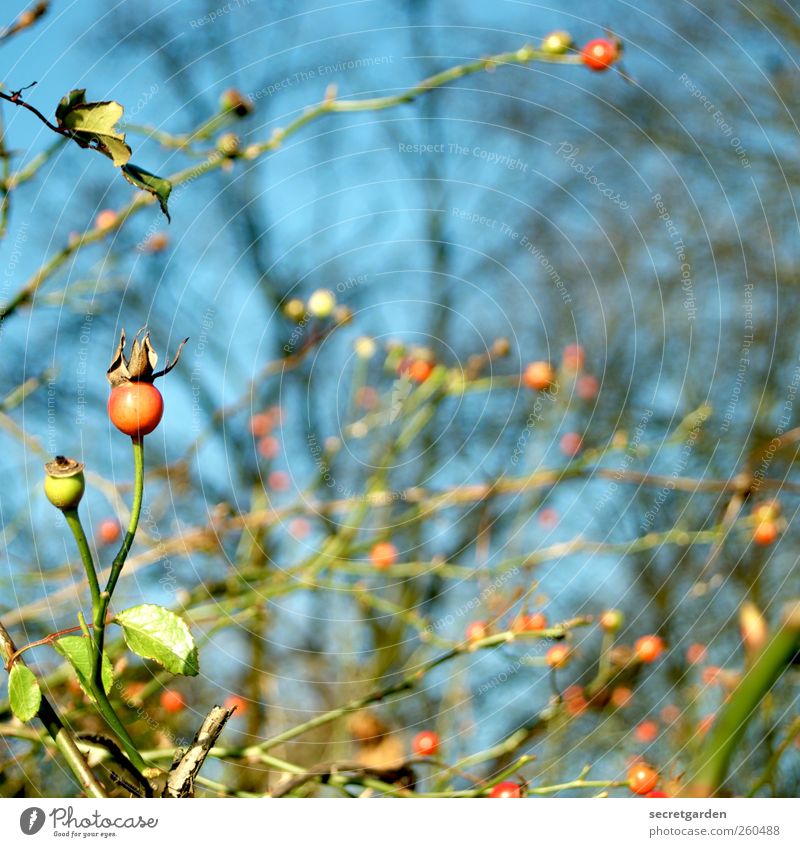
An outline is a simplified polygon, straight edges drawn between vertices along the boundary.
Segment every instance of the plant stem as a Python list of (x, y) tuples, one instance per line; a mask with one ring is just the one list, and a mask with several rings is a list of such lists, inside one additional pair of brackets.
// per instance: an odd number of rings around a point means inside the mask
[(95, 611), (94, 624), (95, 646), (95, 678), (102, 686), (102, 668), (100, 659), (104, 644), (106, 616), (113, 593), (134, 540), (140, 517), (143, 496), (144, 474), (143, 439), (132, 438), (134, 462), (134, 498), (128, 527), (120, 548), (112, 563), (106, 587), (100, 596), (100, 603)]
[(782, 625), (760, 653), (745, 674), (722, 710), (709, 736), (692, 765), (691, 778), (685, 796), (704, 797), (715, 796), (725, 779), (732, 755), (738, 746), (748, 724), (763, 699), (791, 663), (800, 648), (800, 601), (787, 610)]
[(577, 618), (542, 631), (516, 634), (509, 632), (493, 634), (472, 643), (461, 644), (422, 665), (396, 683), (376, 691), (362, 698), (357, 699), (337, 708), (323, 713), (264, 741), (256, 749), (265, 751), (336, 719), (403, 692), (414, 688), (425, 675), (440, 665), (456, 657), (480, 649), (496, 647), (518, 638), (563, 639), (571, 628), (585, 625), (590, 622), (591, 618)]
[(101, 604), (101, 593), (97, 573), (91, 551), (89, 547), (86, 535), (76, 508), (63, 511), (65, 519), (75, 539), (82, 561), (91, 595), (93, 616)]
[[(92, 601), (94, 638), (91, 637), (81, 614), (81, 626), (92, 647), (93, 670), (92, 677), (92, 693), (98, 709), (107, 723), (115, 732), (135, 766), (140, 769), (147, 769), (147, 764), (138, 752), (126, 728), (114, 710), (106, 694), (102, 676), (103, 634), (108, 604), (108, 590), (101, 593), (94, 561), (77, 509), (63, 511), (66, 521), (75, 538), (86, 573), (89, 584)], [(98, 629), (102, 630), (98, 637)]]
[[(107, 796), (103, 788), (89, 767), (85, 759), (78, 748), (75, 738), (64, 723), (56, 709), (43, 694), (38, 716), (75, 777), (89, 796), (97, 798), (102, 798)], [(5, 628), (0, 623), (0, 653), (5, 663), (17, 652), (14, 643)], [(18, 657), (15, 661), (22, 662)]]

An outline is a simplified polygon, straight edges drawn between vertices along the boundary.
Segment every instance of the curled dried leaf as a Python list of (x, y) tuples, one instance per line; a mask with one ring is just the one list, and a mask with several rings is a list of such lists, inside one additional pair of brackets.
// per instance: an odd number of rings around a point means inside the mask
[(171, 362), (167, 359), (167, 366), (159, 372), (155, 370), (158, 360), (158, 356), (150, 340), (150, 333), (142, 328), (135, 336), (129, 358), (125, 356), (126, 336), (124, 330), (121, 331), (120, 341), (107, 371), (107, 378), (112, 387), (128, 382), (146, 382), (151, 383), (156, 379), (165, 375), (175, 367), (179, 360), (181, 352), (188, 338), (184, 339), (179, 346), (175, 356)]

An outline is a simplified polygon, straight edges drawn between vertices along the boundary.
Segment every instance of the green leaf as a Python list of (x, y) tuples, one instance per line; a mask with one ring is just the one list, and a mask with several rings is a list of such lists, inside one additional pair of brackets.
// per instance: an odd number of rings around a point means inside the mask
[(24, 722), (32, 720), (38, 713), (41, 702), (41, 691), (37, 679), (31, 670), (20, 662), (16, 662), (10, 671), (8, 687), (11, 710), (18, 719)]
[(73, 89), (61, 99), (55, 113), (58, 123), (61, 124), (65, 115), (73, 108), (81, 104), (85, 103), (85, 89)]
[(158, 200), (163, 214), (171, 221), (167, 203), (172, 189), (172, 183), (168, 180), (157, 176), (130, 163), (122, 167), (123, 176), (132, 184), (138, 188), (154, 195)]
[[(92, 658), (92, 647), (88, 638), (81, 636), (66, 636), (56, 640), (53, 645), (56, 650), (69, 661), (75, 671), (78, 682), (86, 695), (91, 696), (93, 664)], [(107, 694), (113, 685), (113, 670), (109, 657), (104, 652), (102, 664), (103, 687)]]
[(188, 627), (184, 620), (165, 608), (150, 604), (144, 604), (125, 610), (116, 616), (115, 622), (121, 626), (126, 643), (133, 652), (144, 658), (155, 660), (172, 673), (193, 676), (199, 673), (197, 649)]
[(131, 150), (125, 142), (125, 135), (117, 129), (116, 125), (123, 115), (124, 110), (122, 105), (115, 101), (85, 102), (85, 90), (73, 90), (61, 100), (56, 111), (56, 117), (60, 126), (71, 131), (76, 142), (85, 147), (92, 147), (112, 159), (115, 166), (121, 166), (127, 163), (131, 155)]

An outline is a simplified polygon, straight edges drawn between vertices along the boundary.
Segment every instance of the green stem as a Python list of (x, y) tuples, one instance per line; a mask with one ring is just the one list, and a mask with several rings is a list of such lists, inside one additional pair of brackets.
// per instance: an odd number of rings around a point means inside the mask
[(545, 639), (563, 639), (571, 628), (588, 624), (591, 618), (576, 618), (562, 624), (541, 631), (516, 634), (509, 632), (496, 633), (469, 644), (459, 645), (422, 665), (396, 683), (310, 719), (266, 740), (255, 748), (259, 751), (265, 751), (314, 729), (373, 704), (414, 688), (426, 674), (440, 665), (458, 656), (478, 650), (500, 646), (512, 640), (528, 638)]
[(134, 540), (140, 517), (143, 495), (144, 473), (144, 451), (142, 438), (132, 438), (134, 461), (134, 498), (128, 527), (120, 548), (112, 563), (106, 587), (100, 596), (100, 601), (95, 611), (94, 619), (95, 659), (94, 678), (102, 688), (102, 666), (101, 659), (104, 645), (106, 618), (111, 598)]
[(800, 648), (800, 601), (789, 609), (781, 626), (748, 669), (721, 712), (709, 736), (692, 765), (690, 782), (686, 792), (688, 796), (705, 797), (716, 795), (726, 776), (731, 758), (760, 703), (791, 663)]
[(97, 573), (91, 551), (77, 509), (67, 510), (63, 512), (65, 519), (75, 539), (86, 575), (90, 590), (92, 603), (93, 617), (101, 603), (101, 593)]
[[(38, 716), (75, 777), (89, 796), (96, 798), (102, 798), (107, 796), (103, 788), (89, 767), (84, 757), (78, 748), (75, 738), (64, 723), (56, 709), (43, 694)], [(0, 626), (0, 656), (5, 664), (16, 653), (16, 648), (10, 636), (1, 623)], [(17, 657), (16, 662), (23, 661)]]
[[(89, 638), (92, 649), (93, 670), (92, 677), (92, 693), (98, 709), (108, 725), (113, 729), (135, 766), (140, 769), (147, 768), (147, 764), (138, 752), (125, 726), (114, 710), (105, 692), (102, 675), (103, 635), (109, 595), (108, 590), (101, 593), (94, 561), (77, 509), (63, 511), (66, 521), (75, 538), (87, 576), (92, 600), (94, 635), (92, 640), (81, 613), (79, 617), (85, 637)], [(98, 628), (101, 632), (98, 637)]]

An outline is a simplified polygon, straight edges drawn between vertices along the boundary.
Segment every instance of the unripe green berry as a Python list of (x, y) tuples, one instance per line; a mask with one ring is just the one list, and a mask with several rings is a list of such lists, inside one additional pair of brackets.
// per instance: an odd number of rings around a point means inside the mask
[(288, 319), (298, 323), (303, 320), (306, 313), (306, 307), (302, 300), (295, 298), (285, 303), (283, 307), (283, 313)]
[(326, 289), (319, 289), (311, 294), (308, 301), (308, 311), (315, 317), (322, 319), (329, 317), (332, 313), (336, 304), (336, 300), (334, 294), (330, 291)]
[(361, 336), (355, 340), (354, 345), (355, 352), (357, 357), (363, 360), (370, 360), (375, 354), (377, 349), (375, 342), (371, 337)]
[(605, 610), (601, 615), (599, 621), (602, 629), (608, 633), (615, 633), (620, 630), (624, 622), (624, 616), (622, 612), (616, 609)]
[(53, 460), (45, 465), (46, 476), (44, 486), (45, 493), (49, 501), (58, 508), (64, 511), (69, 511), (77, 508), (85, 490), (85, 481), (83, 472), (84, 464), (62, 456), (58, 456)]
[(574, 42), (570, 34), (564, 31), (554, 31), (547, 35), (542, 41), (541, 46), (541, 50), (546, 53), (553, 55), (562, 55), (566, 53), (574, 47)]

